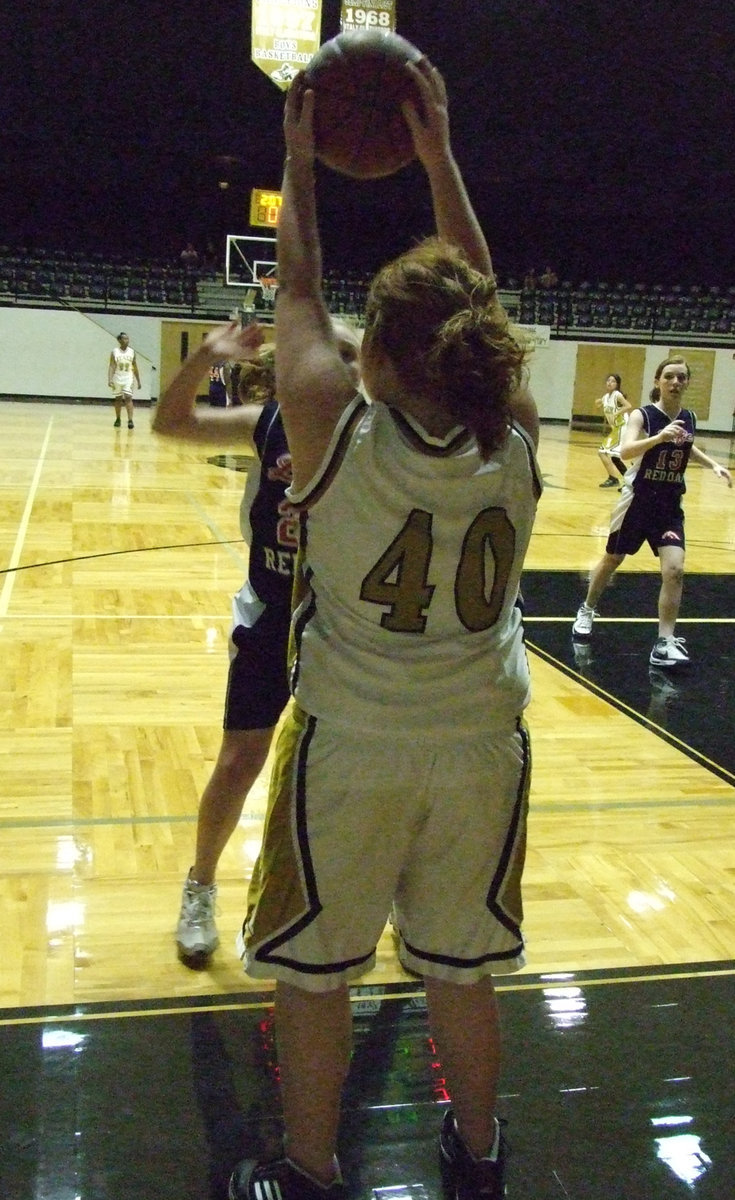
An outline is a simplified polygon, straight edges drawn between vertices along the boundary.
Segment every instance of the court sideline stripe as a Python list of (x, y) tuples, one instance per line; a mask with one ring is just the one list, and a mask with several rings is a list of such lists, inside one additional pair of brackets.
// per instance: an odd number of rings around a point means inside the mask
[(15, 543), (10, 558), (8, 570), (0, 596), (0, 618), (7, 615), (15, 579), (15, 575), (26, 538), (32, 510), (44, 465), (54, 421), (53, 415), (48, 422), (45, 435), (27, 497), (24, 509), (19, 525)]
[(616, 709), (631, 717), (638, 724), (653, 731), (663, 740), (685, 754), (694, 761), (702, 765), (727, 782), (735, 783), (735, 774), (716, 762), (651, 719), (645, 716), (600, 686), (571, 668), (548, 652), (526, 639), (526, 646), (541, 659), (554, 667), (567, 677), (579, 682), (584, 687), (607, 702)]
[[(93, 1021), (178, 1015), (187, 1016), (196, 1013), (236, 1012), (272, 1008), (275, 1000), (275, 986), (272, 995), (247, 1002), (230, 1002), (188, 1005), (184, 996), (180, 1005), (169, 1005), (157, 1008), (154, 1000), (149, 1008), (112, 1009), (102, 1012), (80, 1012), (36, 1014), (32, 1016), (0, 1018), (0, 1028), (8, 1026), (89, 1022)], [(495, 984), (496, 992), (552, 991), (572, 986), (581, 988), (698, 979), (708, 979), (735, 976), (735, 968), (714, 963), (710, 968), (699, 970), (662, 970), (655, 973), (599, 978), (580, 978), (572, 971), (568, 979), (535, 978), (525, 983)], [(349, 997), (352, 1004), (373, 1000), (381, 1002), (392, 1000), (406, 1000), (425, 997), (424, 989), (419, 987), (414, 991), (356, 994)], [(73, 1001), (72, 1005), (87, 1005), (86, 1001)]]

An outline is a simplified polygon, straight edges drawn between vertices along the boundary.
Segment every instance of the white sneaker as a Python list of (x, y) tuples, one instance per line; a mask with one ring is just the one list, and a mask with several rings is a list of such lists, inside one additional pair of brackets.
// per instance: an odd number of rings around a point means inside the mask
[(579, 607), (573, 627), (573, 636), (579, 638), (587, 638), (591, 636), (593, 621), (597, 614), (594, 608), (587, 606), (584, 602)]
[(176, 941), (180, 956), (184, 960), (202, 960), (208, 958), (220, 944), (215, 921), (215, 908), (217, 892), (217, 885), (198, 885), (187, 878), (182, 893), (181, 909), (176, 934)]
[(672, 636), (657, 638), (650, 655), (649, 661), (652, 666), (665, 667), (674, 667), (689, 664), (690, 660), (685, 645), (685, 639)]

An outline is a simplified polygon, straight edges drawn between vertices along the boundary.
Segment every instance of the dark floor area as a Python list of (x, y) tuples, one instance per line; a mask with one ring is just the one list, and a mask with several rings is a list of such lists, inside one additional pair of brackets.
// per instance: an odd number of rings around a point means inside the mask
[[(735, 1150), (732, 1109), (732, 1004), (735, 964), (702, 965), (675, 972), (593, 972), (578, 976), (524, 977), (501, 994), (506, 1041), (501, 1108), (512, 1148), (507, 1195), (513, 1200), (730, 1200), (735, 1194)], [(224, 1200), (229, 1172), (239, 1157), (272, 1149), (280, 1136), (272, 1016), (267, 997), (235, 996), (213, 1000), (148, 1004), (133, 1012), (104, 1005), (62, 1012), (3, 1012), (0, 1038), (2, 1166), (2, 1198), (12, 1200)], [(355, 990), (355, 1053), (345, 1098), (341, 1158), (351, 1197), (439, 1197), (436, 1135), (447, 1098), (441, 1066), (428, 1033), (423, 993), (410, 986)]]
[(526, 634), (529, 647), (555, 666), (576, 677), (691, 756), (725, 780), (735, 781), (735, 746), (729, 716), (735, 709), (735, 576), (686, 575), (678, 635), (685, 638), (692, 663), (676, 670), (649, 667), (648, 658), (655, 638), (659, 575), (628, 573), (617, 576), (599, 604), (600, 615), (587, 642), (572, 638), (572, 625), (587, 584), (579, 572), (525, 572), (523, 582)]

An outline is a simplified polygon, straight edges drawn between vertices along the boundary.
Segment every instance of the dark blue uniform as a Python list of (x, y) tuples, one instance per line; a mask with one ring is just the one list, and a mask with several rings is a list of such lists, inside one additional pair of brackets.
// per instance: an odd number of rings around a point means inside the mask
[(259, 483), (249, 511), (248, 522), (251, 529), (248, 579), (235, 600), (236, 619), (231, 638), (236, 652), (231, 660), (225, 705), (224, 728), (228, 730), (265, 729), (276, 724), (289, 698), (287, 657), (295, 556), (298, 546), (298, 518), (284, 492), (291, 481), (291, 460), (279, 409), (273, 400), (263, 406), (253, 437), (260, 462)]
[(683, 423), (685, 438), (681, 443), (662, 442), (646, 451), (638, 462), (627, 471), (622, 497), (612, 513), (610, 534), (606, 546), (607, 552), (614, 555), (634, 554), (646, 540), (656, 556), (661, 545), (677, 545), (684, 549), (684, 514), (680, 501), (686, 489), (684, 479), (696, 426), (695, 413), (681, 409), (675, 418), (670, 417), (654, 404), (642, 407), (644, 437), (655, 436), (675, 419)]
[(209, 401), (211, 406), (216, 407), (227, 407), (227, 392), (225, 383), (223, 377), (223, 368), (219, 365), (215, 365), (210, 369), (209, 386)]
[(292, 478), (290, 455), (279, 409), (275, 401), (267, 401), (254, 433), (254, 442), (261, 464), (259, 486), (250, 509), (249, 520), (252, 536), (250, 540), (249, 581), (257, 596), (264, 602), (290, 605), (296, 552), (298, 548), (298, 515), (292, 508), (284, 493)]

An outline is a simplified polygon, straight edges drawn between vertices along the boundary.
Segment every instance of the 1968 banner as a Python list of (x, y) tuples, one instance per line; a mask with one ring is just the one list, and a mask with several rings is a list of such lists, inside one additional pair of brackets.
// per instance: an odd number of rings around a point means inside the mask
[(344, 32), (356, 30), (373, 29), (392, 31), (396, 30), (396, 5), (395, 0), (360, 0), (355, 4), (346, 3), (342, 0), (341, 9), (341, 30)]

